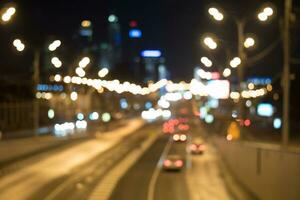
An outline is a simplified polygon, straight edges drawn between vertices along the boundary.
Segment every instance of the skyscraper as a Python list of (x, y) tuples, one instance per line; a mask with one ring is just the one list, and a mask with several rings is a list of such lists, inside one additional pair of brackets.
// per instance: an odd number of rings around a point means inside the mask
[(110, 68), (114, 67), (122, 61), (122, 45), (121, 28), (119, 22), (119, 20), (117, 16), (113, 14), (111, 14), (108, 18), (109, 26), (108, 24), (108, 28), (109, 42), (108, 43), (111, 49), (110, 64)]
[(140, 54), (142, 47), (142, 39), (143, 33), (141, 29), (139, 28), (138, 23), (137, 21), (133, 20), (129, 22), (129, 29), (128, 33), (129, 43), (129, 50), (127, 54), (128, 54), (129, 62), (131, 71), (133, 71), (135, 79), (137, 80), (141, 80), (140, 78), (143, 76), (142, 71), (143, 73), (143, 69), (141, 69), (141, 60)]

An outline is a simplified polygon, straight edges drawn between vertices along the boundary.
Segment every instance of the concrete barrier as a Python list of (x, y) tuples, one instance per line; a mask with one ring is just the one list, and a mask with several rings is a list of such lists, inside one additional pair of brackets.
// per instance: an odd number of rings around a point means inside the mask
[(220, 138), (215, 138), (214, 140), (216, 145), (229, 168), (240, 183), (261, 200), (300, 200), (300, 149), (283, 148), (279, 145), (245, 142), (229, 142)]

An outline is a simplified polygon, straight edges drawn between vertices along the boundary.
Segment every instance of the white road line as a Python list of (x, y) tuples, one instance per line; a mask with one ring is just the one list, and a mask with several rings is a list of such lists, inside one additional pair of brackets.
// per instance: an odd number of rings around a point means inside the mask
[(172, 139), (170, 138), (166, 146), (165, 147), (163, 152), (160, 158), (152, 175), (148, 189), (147, 200), (154, 200), (155, 188), (157, 180), (159, 176), (160, 172), (162, 168), (163, 162), (165, 158), (169, 152), (172, 144)]
[(123, 160), (108, 173), (104, 178), (96, 187), (89, 198), (89, 200), (108, 200), (111, 195), (118, 182), (126, 173), (138, 160), (144, 153), (156, 140), (158, 135), (156, 135), (158, 134), (150, 136), (146, 141), (144, 141), (139, 149), (136, 149), (128, 155), (127, 155), (125, 159)]

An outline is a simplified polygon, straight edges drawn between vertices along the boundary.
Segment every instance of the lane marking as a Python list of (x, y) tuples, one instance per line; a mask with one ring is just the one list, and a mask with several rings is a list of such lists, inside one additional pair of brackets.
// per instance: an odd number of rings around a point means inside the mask
[(150, 184), (149, 184), (147, 196), (147, 200), (154, 200), (155, 188), (157, 180), (159, 176), (160, 172), (162, 168), (163, 162), (165, 158), (169, 152), (172, 144), (172, 138), (170, 138), (167, 144), (164, 149), (162, 154), (158, 162), (150, 180)]
[(143, 143), (142, 142), (140, 147), (135, 149), (128, 155), (103, 178), (98, 184), (93, 191), (88, 199), (91, 200), (108, 200), (110, 197), (114, 189), (119, 181), (126, 173), (153, 144), (156, 140), (158, 136), (159, 135), (153, 135), (149, 134), (149, 136)]

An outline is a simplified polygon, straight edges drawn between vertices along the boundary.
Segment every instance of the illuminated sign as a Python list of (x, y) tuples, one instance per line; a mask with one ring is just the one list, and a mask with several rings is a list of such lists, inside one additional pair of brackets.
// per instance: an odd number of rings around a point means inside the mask
[(162, 54), (161, 51), (157, 50), (144, 50), (143, 52), (142, 50), (141, 56), (145, 58), (157, 58), (161, 57)]
[(252, 83), (256, 85), (267, 85), (272, 83), (272, 79), (268, 77), (252, 77), (248, 79), (247, 80), (248, 83)]
[(215, 99), (228, 99), (230, 95), (230, 82), (227, 80), (210, 80), (212, 81), (208, 81), (206, 88), (207, 94), (211, 97)]
[(92, 32), (93, 34), (92, 30), (88, 29), (81, 29), (80, 31), (80, 35), (84, 37), (88, 37), (92, 36)]
[(271, 117), (274, 113), (274, 109), (272, 105), (268, 103), (262, 103), (258, 105), (257, 110), (257, 114), (260, 116), (267, 117)]
[(129, 32), (129, 37), (132, 38), (141, 38), (142, 36), (142, 31), (138, 29), (131, 29)]
[(42, 84), (38, 84), (37, 86), (37, 90), (40, 91), (51, 91), (60, 92), (64, 90), (64, 87), (61, 85), (50, 85)]

